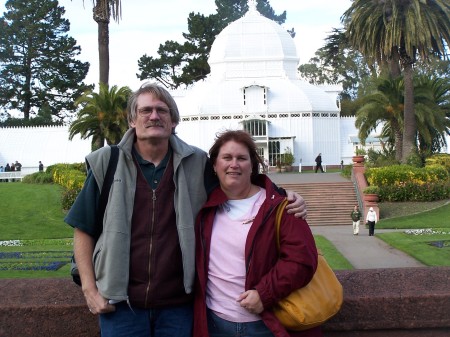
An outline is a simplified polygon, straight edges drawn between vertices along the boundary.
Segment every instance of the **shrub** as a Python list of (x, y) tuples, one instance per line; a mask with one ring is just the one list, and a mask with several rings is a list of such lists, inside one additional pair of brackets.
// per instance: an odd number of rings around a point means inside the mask
[(342, 170), (341, 175), (346, 178), (351, 178), (352, 170), (353, 166), (351, 165), (345, 165)]
[(72, 205), (83, 186), (86, 178), (85, 168), (83, 164), (58, 164), (48, 168), (48, 171), (52, 173), (53, 181), (58, 184), (62, 186), (64, 190), (62, 194), (62, 203), (63, 209), (69, 209)]
[(450, 197), (450, 183), (449, 174), (443, 166), (439, 165), (431, 165), (424, 168), (418, 168), (406, 165), (394, 165), (394, 166), (375, 168), (370, 168), (366, 170), (366, 178), (370, 185), (374, 185), (379, 187), (379, 196), (382, 201), (426, 201), (441, 200)]
[(395, 152), (386, 150), (382, 151), (378, 151), (371, 149), (369, 149), (367, 153), (366, 167), (381, 167), (395, 165), (401, 164), (395, 158)]
[(46, 172), (38, 172), (24, 176), (23, 180), (23, 183), (27, 183), (44, 184), (48, 184), (53, 183), (53, 179), (51, 174)]
[(366, 187), (363, 192), (365, 194), (379, 194), (379, 187), (374, 185), (373, 185)]
[(404, 201), (430, 201), (441, 200), (445, 199), (450, 198), (450, 188), (448, 183), (440, 182), (434, 183), (427, 183), (422, 185), (418, 185), (413, 183), (406, 183), (402, 186), (387, 185), (380, 188), (378, 193), (380, 200), (387, 201), (395, 202)]
[(415, 151), (408, 156), (408, 157), (406, 161), (407, 163), (407, 165), (419, 168), (424, 166), (424, 163), (422, 157)]
[(425, 165), (427, 166), (440, 165), (446, 168), (447, 171), (450, 175), (450, 154), (436, 154), (426, 159)]
[(383, 186), (388, 185), (400, 185), (409, 182), (413, 182), (419, 184), (423, 184), (427, 182), (448, 181), (449, 175), (445, 168), (438, 165), (422, 168), (418, 168), (406, 165), (393, 165), (391, 166), (376, 168), (368, 168), (365, 173), (368, 183), (371, 185)]
[(295, 157), (294, 157), (290, 148), (291, 147), (286, 147), (285, 149), (285, 153), (281, 155), (282, 157), (282, 161), (285, 165), (290, 166), (295, 162)]
[(75, 201), (78, 195), (81, 190), (70, 189), (64, 188), (61, 196), (61, 200), (62, 208), (65, 210), (69, 210)]

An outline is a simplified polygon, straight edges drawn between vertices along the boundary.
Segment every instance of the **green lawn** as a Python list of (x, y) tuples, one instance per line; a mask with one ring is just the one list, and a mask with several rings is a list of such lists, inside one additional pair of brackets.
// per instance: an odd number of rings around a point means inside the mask
[[(424, 211), (420, 213), (413, 214), (421, 208), (420, 203), (412, 203), (408, 203), (409, 207), (409, 215), (394, 218), (382, 219), (376, 224), (376, 228), (397, 229), (410, 229), (433, 228), (446, 228), (450, 230), (450, 203), (447, 203), (433, 209)], [(403, 212), (402, 203), (396, 203), (399, 204), (398, 208)], [(384, 206), (380, 205), (380, 209)]]
[(346, 270), (353, 269), (353, 266), (349, 262), (334, 246), (331, 242), (324, 237), (320, 235), (314, 236), (318, 248), (321, 252), (330, 266), (334, 270)]
[[(61, 188), (57, 185), (26, 184), (19, 182), (13, 183), (0, 183), (0, 193), (3, 195), (0, 222), (0, 278), (69, 277), (70, 266), (69, 262), (72, 249), (73, 229), (62, 221), (66, 213), (61, 210)], [(429, 228), (435, 230), (433, 234), (412, 235), (401, 232), (391, 233), (375, 233), (378, 237), (394, 247), (405, 252), (425, 264), (431, 266), (450, 266), (450, 260), (450, 204), (443, 205), (441, 203), (415, 204), (411, 207), (404, 204), (390, 205), (391, 218), (380, 220), (375, 228), (414, 229)], [(330, 242), (321, 236), (315, 236), (316, 243), (333, 269), (353, 269), (351, 265)], [(435, 209), (408, 216), (395, 217), (395, 213), (404, 214), (406, 209), (423, 211), (426, 207)], [(48, 266), (55, 271), (35, 270), (37, 265)], [(60, 268), (55, 267), (59, 262), (68, 262)], [(21, 246), (14, 246), (15, 240), (20, 240)], [(24, 269), (29, 270), (11, 270), (11, 266)], [(442, 246), (441, 248), (431, 245), (432, 242)]]
[(2, 197), (1, 206), (0, 229), (0, 240), (29, 239), (40, 239), (67, 238), (73, 236), (73, 231), (70, 226), (66, 225), (63, 220), (65, 214), (61, 208), (61, 187), (54, 184), (27, 184), (19, 182), (0, 183), (0, 194)]
[[(395, 248), (404, 252), (413, 257), (427, 266), (450, 266), (450, 202), (443, 205), (417, 214), (380, 220), (376, 225), (375, 234), (376, 236)], [(398, 232), (386, 233), (377, 233), (376, 230), (381, 228), (388, 229), (405, 229)], [(415, 207), (412, 202), (408, 212), (413, 214), (415, 210), (420, 209), (423, 205)], [(403, 208), (402, 203), (399, 203), (398, 208)]]
[[(12, 183), (0, 183), (0, 194), (4, 196), (1, 204), (0, 231), (0, 272), (0, 278), (29, 278), (68, 277), (70, 268), (69, 262), (73, 247), (72, 243), (73, 229), (62, 221), (65, 215), (61, 208), (61, 188), (57, 185), (26, 184), (19, 182)], [(20, 246), (15, 246), (16, 240), (20, 240)], [(56, 270), (58, 265), (66, 262), (63, 266)], [(36, 270), (44, 267), (50, 270)], [(15, 267), (19, 270), (10, 270)]]
[[(417, 260), (428, 266), (450, 266), (450, 229), (445, 232), (449, 234), (423, 234), (419, 235), (413, 234), (406, 234), (405, 232), (385, 233), (376, 234), (376, 236), (395, 248), (404, 252), (413, 257)], [(417, 231), (412, 231), (410, 232), (414, 233)]]

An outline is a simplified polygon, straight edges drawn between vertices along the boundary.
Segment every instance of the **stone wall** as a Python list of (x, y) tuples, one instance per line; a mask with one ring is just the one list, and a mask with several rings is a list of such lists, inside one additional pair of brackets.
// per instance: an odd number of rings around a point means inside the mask
[[(337, 271), (337, 275), (344, 287), (344, 303), (340, 312), (323, 326), (324, 336), (329, 337), (446, 337), (450, 336), (450, 267), (429, 267), (422, 268), (380, 269)], [(31, 279), (25, 280), (5, 279), (0, 281), (0, 337), (61, 337), (99, 337), (97, 318), (89, 312), (80, 289), (69, 279)]]

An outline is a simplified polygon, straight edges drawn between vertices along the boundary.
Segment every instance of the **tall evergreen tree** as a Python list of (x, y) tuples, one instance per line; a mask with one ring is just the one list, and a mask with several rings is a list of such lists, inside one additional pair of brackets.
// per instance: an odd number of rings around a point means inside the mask
[(368, 62), (361, 53), (353, 49), (347, 39), (345, 34), (342, 29), (333, 29), (325, 40), (325, 45), (321, 48), (317, 50), (314, 57), (310, 59), (308, 63), (300, 65), (298, 69), (302, 77), (309, 81), (312, 84), (322, 84), (326, 83), (333, 84), (340, 83), (343, 87), (343, 91), (340, 96), (342, 100), (356, 99), (360, 85), (371, 78), (377, 76), (376, 67)]
[[(150, 78), (155, 79), (167, 87), (173, 89), (183, 85), (187, 86), (197, 81), (205, 78), (210, 73), (210, 68), (207, 62), (212, 44), (216, 36), (230, 23), (236, 20), (245, 14), (248, 9), (248, 0), (216, 0), (215, 3), (217, 7), (216, 14), (212, 14), (208, 16), (198, 13), (190, 12), (188, 19), (188, 33), (182, 33), (187, 42), (181, 44), (174, 41), (167, 41), (159, 46), (158, 52), (159, 56), (158, 58), (146, 55), (142, 56), (138, 61), (138, 65), (140, 73), (136, 75), (141, 81)], [(285, 22), (286, 18), (286, 11), (279, 15), (275, 14), (268, 0), (257, 0), (257, 9), (264, 16), (281, 24)], [(293, 28), (289, 33), (294, 34)]]
[(88, 88), (83, 82), (89, 69), (89, 63), (76, 60), (75, 57), (80, 54), (80, 47), (76, 45), (76, 41), (67, 35), (70, 27), (68, 20), (63, 18), (65, 8), (58, 6), (57, 0), (8, 0), (5, 5), (7, 10), (0, 20), (0, 106), (5, 112), (9, 109), (16, 109), (23, 113), (26, 120), (32, 115), (44, 108), (60, 119), (66, 118), (66, 112), (74, 109), (73, 100)]

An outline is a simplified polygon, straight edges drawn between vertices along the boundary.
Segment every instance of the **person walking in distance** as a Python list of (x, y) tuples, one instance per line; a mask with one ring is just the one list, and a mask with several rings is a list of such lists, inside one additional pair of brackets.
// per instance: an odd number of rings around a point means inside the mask
[(377, 221), (377, 215), (373, 208), (374, 207), (370, 207), (366, 217), (366, 222), (368, 223), (369, 229), (369, 236), (373, 236), (374, 235), (374, 231), (375, 225)]
[(355, 205), (353, 210), (351, 213), (352, 222), (353, 228), (353, 235), (357, 235), (359, 234), (359, 230), (360, 220), (362, 215), (359, 209), (358, 205)]
[(322, 160), (321, 153), (319, 153), (319, 154), (316, 158), (315, 160), (316, 164), (315, 172), (316, 174), (319, 168), (322, 173), (324, 172), (322, 165)]

